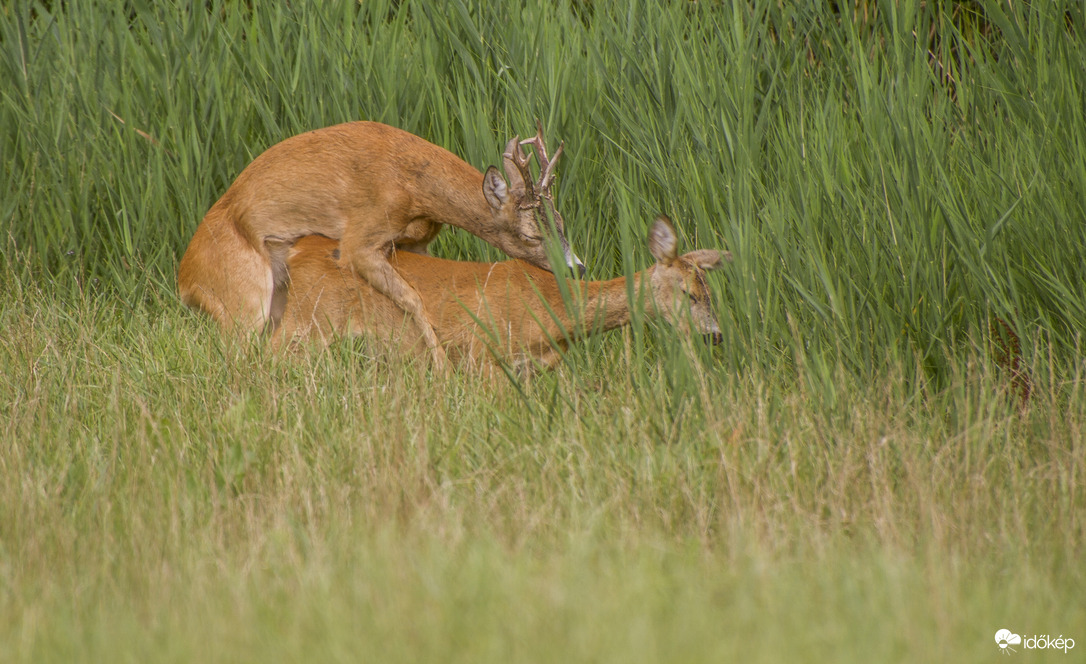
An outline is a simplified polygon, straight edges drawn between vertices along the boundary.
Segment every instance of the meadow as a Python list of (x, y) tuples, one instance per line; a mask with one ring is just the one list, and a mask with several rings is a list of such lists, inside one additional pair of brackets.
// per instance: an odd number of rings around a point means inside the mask
[[(852, 3), (708, 2), (278, 2), (16, 2), (0, 9), (0, 655), (0, 662), (989, 661), (999, 656), (996, 630), (1077, 640), (1072, 650), (1014, 648), (1029, 661), (1074, 661), (1086, 642), (1086, 366), (1081, 355), (1086, 321), (1086, 14), (1075, 2)], [(647, 321), (574, 347), (558, 370), (525, 380), (485, 381), (465, 372), (435, 377), (426, 365), (347, 340), (322, 351), (281, 357), (258, 342), (232, 342), (176, 299), (176, 265), (200, 219), (240, 170), (268, 146), (302, 131), (360, 118), (387, 122), (417, 134), (485, 169), (512, 134), (531, 134), (538, 117), (551, 141), (566, 141), (555, 192), (571, 242), (594, 280), (619, 276), (650, 265), (643, 234), (657, 212), (675, 220), (685, 248), (728, 248), (736, 261), (711, 277), (724, 340), (713, 347)], [(470, 235), (447, 229), (431, 252), (451, 259), (500, 259), (498, 252)]]

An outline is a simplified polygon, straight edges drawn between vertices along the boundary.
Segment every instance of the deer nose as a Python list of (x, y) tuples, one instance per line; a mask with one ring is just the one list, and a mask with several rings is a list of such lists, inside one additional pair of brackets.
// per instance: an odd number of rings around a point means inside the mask
[(715, 332), (704, 335), (705, 339), (713, 345), (720, 345), (723, 341), (723, 336), (721, 332)]
[(564, 248), (567, 265), (578, 277), (583, 277), (586, 273), (586, 268), (582, 262), (571, 249), (567, 244)]

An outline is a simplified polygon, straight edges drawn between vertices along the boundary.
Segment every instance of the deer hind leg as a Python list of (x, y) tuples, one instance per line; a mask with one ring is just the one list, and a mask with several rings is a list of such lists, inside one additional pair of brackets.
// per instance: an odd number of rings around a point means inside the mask
[(224, 330), (242, 334), (258, 332), (265, 328), (270, 318), (274, 289), (274, 277), (267, 257), (247, 242), (227, 219), (220, 215), (209, 215), (197, 229), (179, 265), (178, 282), (181, 300), (190, 307), (207, 312)]
[(425, 311), (422, 299), (414, 287), (400, 276), (388, 261), (383, 252), (370, 250), (355, 251), (351, 256), (350, 264), (357, 275), (365, 279), (378, 291), (386, 296), (414, 320), (430, 353), (435, 367), (443, 371), (447, 369), (447, 356)]
[(287, 302), (287, 298), (290, 281), (287, 265), (287, 260), (293, 241), (272, 236), (265, 239), (265, 248), (270, 259), (272, 291), (268, 308), (265, 332), (269, 334), (274, 334), (282, 319)]

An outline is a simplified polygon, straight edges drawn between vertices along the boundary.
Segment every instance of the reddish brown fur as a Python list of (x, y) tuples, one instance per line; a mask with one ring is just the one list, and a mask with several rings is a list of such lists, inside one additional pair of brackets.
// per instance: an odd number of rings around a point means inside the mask
[[(207, 311), (225, 329), (246, 333), (276, 326), (282, 313), (287, 256), (298, 237), (317, 234), (340, 240), (343, 267), (354, 271), (412, 316), (440, 365), (443, 358), (425, 314), (419, 294), (387, 264), (393, 249), (423, 253), (444, 224), (457, 226), (477, 235), (506, 252), (544, 268), (550, 268), (534, 208), (525, 205), (525, 184), (506, 157), (507, 184), (492, 166), (485, 175), (446, 150), (402, 130), (372, 122), (353, 122), (304, 133), (272, 146), (251, 163), (209, 211), (197, 229), (179, 266), (178, 284), (182, 300), (190, 306)], [(516, 144), (515, 138), (506, 149), (508, 154)], [(564, 243), (563, 228), (557, 230)]]
[[(400, 252), (392, 256), (391, 265), (421, 296), (437, 336), (451, 357), (478, 368), (489, 367), (492, 354), (517, 367), (537, 363), (547, 368), (557, 362), (570, 340), (629, 324), (630, 310), (626, 279), (580, 283), (584, 296), (580, 315), (568, 313), (554, 275), (517, 260), (494, 263), (459, 262)], [(292, 281), (281, 326), (272, 341), (277, 346), (315, 339), (326, 345), (339, 336), (366, 336), (391, 343), (409, 354), (421, 350), (419, 335), (408, 329), (405, 314), (364, 282), (338, 266), (334, 257), (338, 244), (324, 237), (305, 237), (295, 243), (288, 261)], [(677, 256), (672, 226), (662, 219), (652, 226), (665, 234), (663, 245), (650, 235), (650, 246), (658, 263), (635, 276), (635, 287), (642, 295), (647, 315), (661, 315), (681, 327), (692, 325), (698, 333), (720, 335), (704, 277), (705, 270), (716, 269), (730, 254), (706, 249)]]

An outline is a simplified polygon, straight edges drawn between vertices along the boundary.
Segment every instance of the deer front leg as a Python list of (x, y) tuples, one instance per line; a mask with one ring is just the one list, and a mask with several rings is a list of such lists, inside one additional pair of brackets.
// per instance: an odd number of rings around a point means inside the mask
[(378, 291), (385, 295), (395, 304), (412, 317), (419, 328), (424, 341), (429, 349), (434, 366), (440, 371), (447, 371), (447, 357), (426, 314), (422, 300), (415, 288), (401, 277), (390, 264), (383, 251), (362, 249), (340, 259), (349, 260), (349, 264), (356, 274), (365, 279)]

